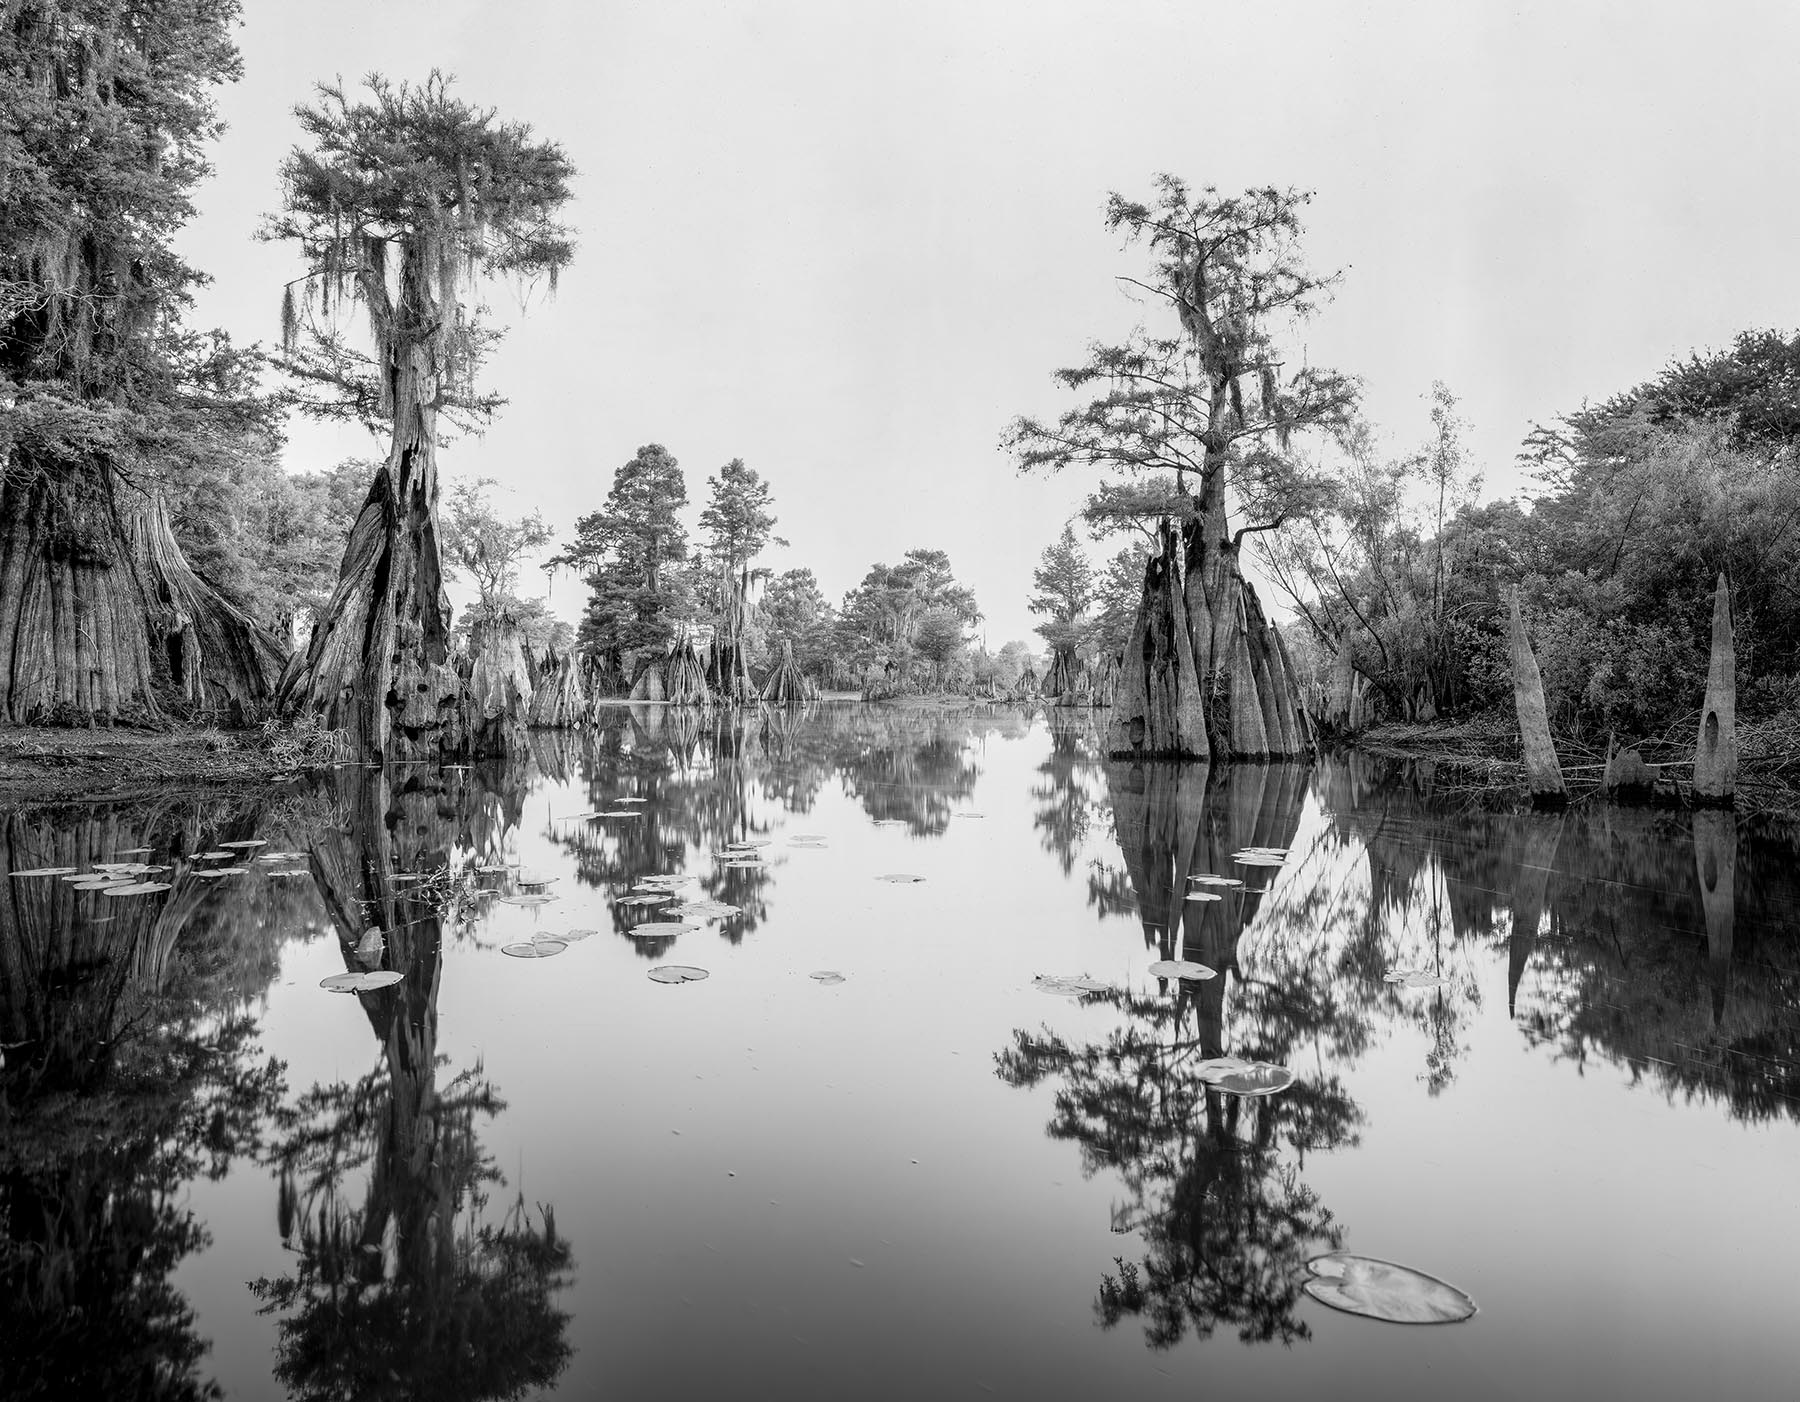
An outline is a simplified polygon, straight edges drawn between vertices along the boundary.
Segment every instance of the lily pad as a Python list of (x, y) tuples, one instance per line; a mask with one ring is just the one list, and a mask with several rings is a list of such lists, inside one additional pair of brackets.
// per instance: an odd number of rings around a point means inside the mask
[(1083, 976), (1036, 975), (1032, 981), (1033, 987), (1056, 996), (1079, 997), (1085, 994), (1102, 993), (1110, 990), (1110, 985), (1103, 981)]
[(523, 906), (535, 906), (558, 900), (556, 896), (545, 894), (520, 894), (498, 897), (501, 903)]
[(543, 886), (556, 883), (561, 879), (557, 876), (532, 874), (528, 876), (522, 872), (516, 879), (519, 885), (528, 886)]
[(1476, 1304), (1466, 1293), (1435, 1277), (1402, 1265), (1339, 1251), (1311, 1259), (1307, 1264), (1311, 1275), (1303, 1284), (1307, 1294), (1332, 1308), (1388, 1322), (1404, 1324), (1441, 1324), (1465, 1321), (1477, 1312)]
[(695, 966), (679, 965), (656, 966), (647, 972), (651, 980), (663, 983), (682, 983), (706, 979), (709, 975), (707, 970)]
[(1383, 977), (1384, 981), (1391, 985), (1408, 988), (1436, 988), (1448, 986), (1450, 979), (1423, 971), (1394, 969), (1386, 972)]
[(708, 900), (683, 903), (670, 909), (668, 913), (685, 918), (716, 919), (741, 914), (741, 908), (724, 902)]
[(650, 906), (664, 903), (675, 899), (671, 893), (663, 892), (647, 893), (628, 895), (617, 899), (615, 904), (621, 906)]
[(48, 867), (14, 871), (11, 875), (16, 878), (39, 877), (57, 877), (79, 873), (78, 867)]
[(509, 869), (505, 864), (478, 864), (474, 869), (479, 874), (489, 875), (506, 873)]
[(643, 816), (641, 810), (628, 808), (603, 811), (596, 816), (603, 818), (637, 818)]
[(666, 938), (702, 929), (701, 925), (690, 922), (677, 920), (645, 921), (629, 928), (625, 933), (635, 938)]
[(567, 943), (559, 939), (549, 938), (509, 944), (502, 947), (502, 953), (511, 957), (529, 959), (539, 959), (552, 957), (566, 951)]
[(1289, 1087), (1296, 1078), (1294, 1072), (1287, 1067), (1265, 1062), (1245, 1062), (1235, 1066), (1225, 1066), (1218, 1064), (1235, 1058), (1221, 1058), (1209, 1064), (1210, 1070), (1200, 1072), (1200, 1078), (1215, 1089), (1243, 1097), (1258, 1097), (1274, 1094)]
[(331, 991), (361, 993), (385, 988), (402, 981), (404, 974), (394, 970), (377, 970), (366, 972), (347, 972), (333, 975), (321, 980), (320, 986)]
[(1149, 966), (1148, 971), (1151, 975), (1160, 979), (1176, 979), (1201, 981), (1217, 977), (1217, 972), (1209, 967), (1192, 960), (1159, 960)]
[(558, 939), (567, 943), (578, 942), (598, 934), (598, 930), (583, 928), (577, 928), (555, 936), (547, 937)]
[(235, 849), (250, 849), (268, 846), (268, 841), (259, 839), (246, 839), (248, 840), (225, 841), (218, 844), (220, 848)]
[(823, 842), (827, 840), (826, 834), (797, 833), (790, 835), (790, 841), (797, 842)]
[(824, 985), (840, 984), (846, 981), (845, 976), (837, 971), (827, 970), (820, 970), (809, 973), (808, 977)]
[(902, 873), (892, 873), (876, 876), (876, 880), (894, 884), (910, 884), (923, 882), (926, 878), (918, 875)]
[(217, 879), (244, 874), (246, 869), (242, 867), (222, 867), (197, 870), (192, 873), (195, 877), (206, 879)]
[(304, 860), (307, 854), (303, 852), (293, 851), (273, 851), (269, 852), (258, 853), (255, 860), (263, 862), (272, 862)]
[(1234, 854), (1233, 860), (1236, 864), (1258, 868), (1272, 868), (1285, 865), (1286, 857), (1265, 853), (1245, 852)]
[(101, 889), (102, 893), (109, 897), (125, 895), (141, 895), (170, 890), (170, 884), (162, 882), (140, 882), (124, 885), (109, 885)]
[(122, 849), (115, 853), (115, 855), (124, 857), (144, 855), (149, 853), (155, 849), (146, 847), (131, 849)]
[(1192, 902), (1213, 902), (1222, 901), (1223, 896), (1217, 893), (1206, 891), (1191, 891), (1186, 894), (1185, 900)]
[(772, 842), (766, 838), (757, 840), (742, 840), (725, 843), (725, 851), (750, 851), (771, 846)]
[(230, 860), (236, 857), (236, 853), (223, 850), (215, 850), (194, 854), (193, 860)]

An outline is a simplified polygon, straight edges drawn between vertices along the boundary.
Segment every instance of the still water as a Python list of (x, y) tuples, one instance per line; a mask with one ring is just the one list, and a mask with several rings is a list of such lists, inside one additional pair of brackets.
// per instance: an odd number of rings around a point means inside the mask
[[(986, 708), (940, 713), (845, 707), (722, 718), (623, 708), (594, 736), (537, 735), (529, 762), (468, 770), (351, 769), (240, 799), (22, 810), (5, 816), (1, 889), (0, 1392), (9, 1397), (613, 1397), (1792, 1397), (1800, 1387), (1794, 1262), (1800, 1259), (1800, 847), (1776, 822), (1584, 806), (1559, 817), (1488, 812), (1428, 772), (1356, 759), (1224, 770), (1107, 765), (1088, 718)], [(1308, 1258), (1339, 1249), (1407, 1264), (1466, 1290), (1480, 1312), (1463, 1324), (1409, 1328), (1331, 1311), (1303, 1292)], [(1227, 1054), (1290, 1067), (1292, 1087), (1259, 1100), (1210, 1091), (1198, 1063)], [(170, 889), (118, 897), (33, 871), (111, 862), (170, 868), (132, 876)], [(320, 980), (358, 970), (401, 975), (369, 992), (326, 992)], [(673, 899), (620, 904), (650, 877), (685, 876)], [(1150, 964), (1195, 959), (1218, 977), (1165, 982)], [(1094, 992), (1052, 996), (1036, 975), (1086, 976)], [(1287, 849), (1277, 867), (1235, 862), (1249, 847)], [(653, 981), (670, 964), (705, 970), (703, 981)]]

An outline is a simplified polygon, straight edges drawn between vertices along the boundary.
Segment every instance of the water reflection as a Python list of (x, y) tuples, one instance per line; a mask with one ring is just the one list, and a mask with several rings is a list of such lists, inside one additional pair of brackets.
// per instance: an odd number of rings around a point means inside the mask
[[(1308, 1154), (1354, 1147), (1367, 1117), (1352, 1093), (1359, 1064), (1374, 1047), (1409, 1029), (1426, 1047), (1418, 1079), (1430, 1097), (1451, 1087), (1484, 1008), (1482, 968), (1501, 956), (1508, 1016), (1528, 1040), (1578, 1064), (1602, 1057), (1675, 1097), (1717, 1099), (1737, 1118), (1794, 1115), (1800, 964), (1794, 940), (1773, 938), (1800, 898), (1788, 833), (1746, 839), (1731, 813), (1678, 814), (1592, 806), (1554, 815), (1487, 812), (1425, 770), (1366, 761), (1230, 769), (1105, 763), (1078, 726), (1056, 727), (1035, 793), (1039, 834), (1067, 873), (1103, 808), (1093, 786), (1099, 774), (1112, 815), (1112, 854), (1092, 860), (1087, 897), (1103, 915), (1132, 911), (1157, 957), (1191, 959), (1219, 972), (1215, 979), (1088, 995), (1083, 1003), (1115, 1012), (1118, 1023), (1101, 1039), (1021, 1028), (996, 1062), (1004, 1082), (1054, 1092), (1048, 1135), (1080, 1145), (1084, 1172), (1114, 1174), (1124, 1194), (1111, 1225), (1142, 1245), (1103, 1274), (1094, 1308), (1103, 1326), (1141, 1315), (1148, 1343), (1161, 1349), (1227, 1325), (1246, 1341), (1304, 1340), (1309, 1329), (1295, 1313), (1306, 1258), (1341, 1242), (1341, 1227), (1302, 1176)], [(1226, 1053), (1293, 1066), (1301, 1074), (1286, 1093), (1249, 1103), (1207, 1088), (1195, 1065)], [(1210, 873), (1245, 880), (1219, 901), (1188, 901), (1189, 878)], [(1272, 875), (1232, 862), (1246, 847), (1288, 849), (1288, 861)], [(1416, 970), (1442, 981), (1426, 989), (1398, 987), (1383, 978), (1392, 970)]]
[[(610, 895), (614, 933), (631, 938), (639, 955), (654, 962), (667, 956), (675, 936), (644, 937), (636, 931), (663, 918), (655, 905), (618, 904), (646, 877), (688, 872), (698, 883), (683, 898), (725, 903), (740, 912), (718, 923), (717, 933), (733, 945), (755, 932), (769, 916), (780, 852), (766, 853), (759, 864), (725, 865), (714, 860), (729, 844), (772, 844), (780, 816), (811, 813), (824, 787), (834, 779), (873, 822), (903, 826), (913, 837), (942, 838), (954, 814), (967, 809), (981, 772), (978, 749), (988, 735), (1019, 737), (1027, 723), (1017, 711), (995, 707), (919, 710), (816, 705), (800, 710), (701, 711), (679, 707), (634, 705), (611, 709), (584, 742), (581, 761), (586, 811), (552, 815), (546, 834), (574, 858), (578, 880)], [(619, 803), (633, 800), (634, 816), (618, 816)]]
[[(211, 1394), (199, 1368), (208, 1346), (196, 1331), (193, 1310), (170, 1282), (176, 1267), (208, 1243), (207, 1229), (186, 1206), (186, 1184), (199, 1176), (221, 1178), (239, 1157), (254, 1153), (281, 1088), (280, 1067), (259, 1055), (250, 1003), (267, 987), (276, 967), (262, 928), (286, 915), (290, 893), (265, 888), (228, 912), (207, 883), (187, 877), (185, 854), (246, 832), (250, 814), (239, 805), (170, 806), (14, 811), (0, 829), (0, 1045), (0, 1291), (7, 1303), (0, 1362), (9, 1397), (194, 1398)], [(81, 868), (147, 847), (184, 869), (165, 899), (106, 898), (54, 878), (13, 878), (11, 873), (47, 867)]]
[[(1049, 1029), (1015, 1032), (1013, 1046), (997, 1058), (999, 1075), (1012, 1086), (1053, 1085), (1055, 1110), (1047, 1133), (1080, 1144), (1085, 1171), (1116, 1170), (1126, 1196), (1114, 1209), (1113, 1230), (1138, 1236), (1147, 1249), (1102, 1279), (1095, 1310), (1105, 1327), (1142, 1315), (1147, 1340), (1158, 1349), (1229, 1326), (1245, 1341), (1294, 1341), (1310, 1334), (1297, 1315), (1305, 1260), (1341, 1240), (1331, 1214), (1300, 1175), (1306, 1154), (1354, 1144), (1362, 1113), (1335, 1075), (1305, 1076), (1283, 1095), (1249, 1102), (1210, 1088), (1199, 1076), (1199, 1063), (1228, 1053), (1286, 1065), (1304, 1049), (1358, 1044), (1365, 1037), (1354, 1010), (1332, 995), (1336, 969), (1306, 902), (1267, 911), (1263, 880), (1225, 890), (1218, 901), (1186, 901), (1190, 876), (1241, 874), (1231, 855), (1249, 846), (1289, 847), (1298, 828), (1308, 773), (1297, 765), (1212, 771), (1202, 766), (1104, 764), (1121, 865), (1103, 864), (1105, 888), (1129, 893), (1148, 943), (1161, 958), (1194, 959), (1219, 973), (1204, 982), (1160, 981), (1154, 993), (1108, 992), (1084, 1000), (1114, 1009), (1124, 1020), (1100, 1041), (1071, 1041)], [(1248, 944), (1241, 937), (1259, 916), (1282, 937)]]
[(1741, 1119), (1793, 1118), (1800, 1109), (1800, 949), (1785, 933), (1800, 902), (1793, 834), (1776, 820), (1747, 820), (1727, 812), (1672, 812), (1589, 804), (1555, 816), (1486, 812), (1416, 767), (1379, 765), (1360, 757), (1323, 769), (1316, 784), (1333, 832), (1366, 853), (1370, 888), (1381, 892), (1382, 911), (1370, 931), (1391, 962), (1428, 962), (1427, 944), (1440, 945), (1465, 970), (1473, 950), (1499, 945), (1507, 952), (1507, 1011), (1528, 1039), (1575, 1063), (1611, 1062), (1673, 1097), (1718, 1100)]
[[(403, 975), (395, 985), (357, 995), (377, 1048), (377, 1067), (359, 1079), (316, 1085), (281, 1110), (267, 1160), (278, 1173), (277, 1225), (297, 1257), (290, 1273), (252, 1284), (265, 1310), (281, 1318), (276, 1374), (295, 1397), (353, 1399), (430, 1395), (457, 1398), (509, 1398), (553, 1382), (567, 1364), (566, 1315), (553, 1304), (572, 1264), (568, 1245), (557, 1237), (552, 1209), (530, 1212), (521, 1197), (495, 1221), (484, 1210), (505, 1182), (480, 1144), (479, 1125), (505, 1107), (477, 1066), (440, 1080), (446, 1063), (436, 1049), (443, 916), (467, 897), (466, 853), (503, 850), (506, 795), (482, 784), (483, 770), (443, 786), (435, 775), (340, 769), (337, 794), (350, 820), (310, 834), (308, 863), (328, 911), (346, 972), (388, 969)], [(455, 849), (459, 826), (468, 840), (463, 862)]]

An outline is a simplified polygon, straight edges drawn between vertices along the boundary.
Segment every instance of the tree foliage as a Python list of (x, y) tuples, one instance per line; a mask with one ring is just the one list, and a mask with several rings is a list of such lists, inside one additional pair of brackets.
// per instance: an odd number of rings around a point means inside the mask
[(677, 461), (661, 444), (648, 444), (617, 470), (603, 509), (578, 519), (572, 541), (551, 562), (551, 567), (572, 567), (588, 585), (590, 596), (579, 635), (582, 645), (598, 650), (617, 667), (651, 654), (666, 652), (677, 624), (690, 610), (679, 568), (689, 557), (688, 537), (678, 513), (687, 501), (685, 481)]
[(1045, 618), (1035, 629), (1052, 647), (1076, 648), (1084, 639), (1086, 615), (1095, 598), (1093, 570), (1072, 526), (1066, 526), (1058, 539), (1045, 549), (1033, 576), (1035, 592), (1027, 603), (1030, 611)]

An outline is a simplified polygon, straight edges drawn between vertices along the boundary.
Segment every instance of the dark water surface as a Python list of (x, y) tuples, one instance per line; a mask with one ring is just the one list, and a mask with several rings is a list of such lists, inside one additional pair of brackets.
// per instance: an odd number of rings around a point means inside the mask
[[(1484, 813), (1422, 771), (1358, 761), (1223, 770), (1105, 765), (1088, 721), (986, 708), (952, 715), (843, 707), (792, 717), (703, 718), (640, 707), (591, 738), (539, 735), (530, 763), (458, 771), (352, 769), (243, 800), (34, 809), (5, 814), (0, 885), (0, 1395), (28, 1397), (430, 1397), (1791, 1397), (1800, 1389), (1795, 1263), (1800, 1257), (1800, 848), (1779, 823), (1587, 806), (1556, 817)], [(1336, 1248), (1409, 1264), (1467, 1290), (1481, 1312), (1459, 1325), (1407, 1328), (1333, 1312), (1302, 1292), (1308, 1258)], [(615, 903), (647, 875), (692, 875), (681, 896), (738, 908), (671, 937), (631, 934), (658, 909)], [(18, 871), (119, 861), (167, 866), (168, 891), (118, 897)], [(1294, 1086), (1265, 1100), (1209, 1092), (1196, 1063), (1227, 1053), (1290, 1066)], [(383, 990), (333, 994), (319, 980), (368, 968), (404, 975)], [(1159, 983), (1147, 966), (1177, 956), (1221, 971), (1205, 982)], [(1106, 988), (1075, 1000), (1034, 988), (1035, 974), (1088, 975)], [(508, 958), (502, 946), (588, 930), (553, 958)], [(1181, 899), (1198, 873), (1245, 878), (1215, 903)], [(668, 963), (704, 967), (705, 981), (664, 985), (647, 974)], [(1277, 869), (1233, 864), (1248, 846), (1290, 849)], [(760, 840), (760, 866), (722, 865), (718, 852)], [(1385, 983), (1396, 968), (1443, 976), (1441, 988)]]

